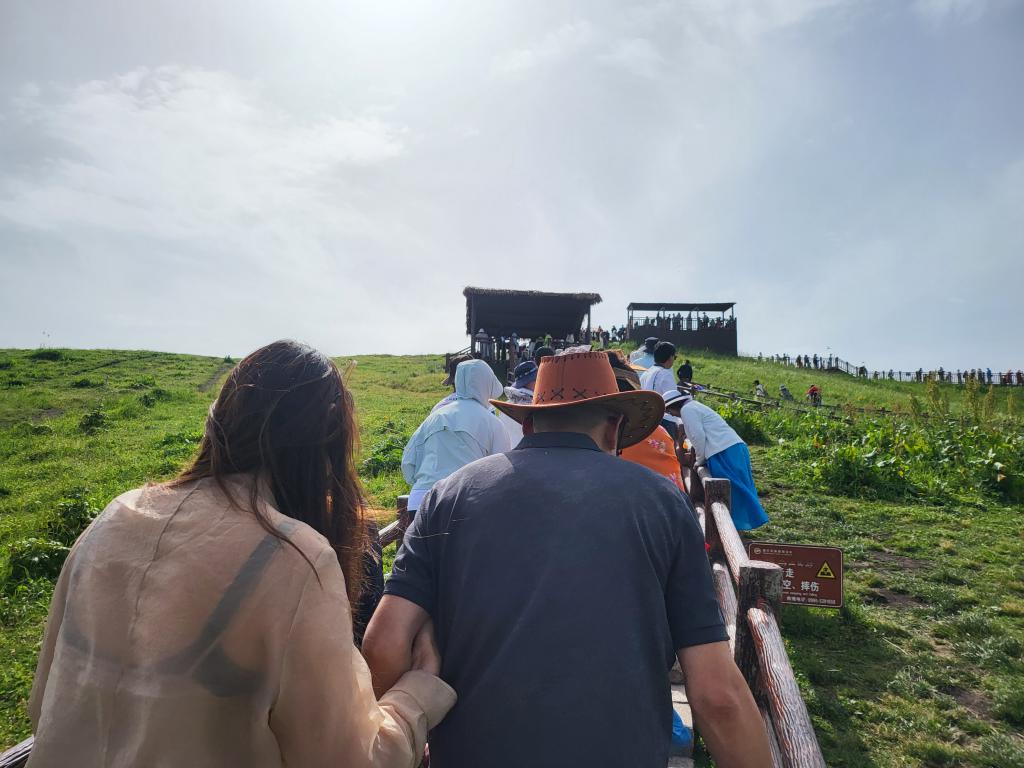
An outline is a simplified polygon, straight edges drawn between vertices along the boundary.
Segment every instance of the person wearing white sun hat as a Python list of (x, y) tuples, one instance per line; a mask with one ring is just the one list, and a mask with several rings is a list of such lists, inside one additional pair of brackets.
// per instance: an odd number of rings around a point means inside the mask
[[(743, 531), (755, 529), (767, 523), (769, 519), (759, 500), (753, 477), (749, 450), (741, 438), (716, 411), (695, 400), (690, 392), (682, 390), (664, 393), (666, 413), (680, 417), (685, 436), (694, 450), (696, 464), (705, 464), (715, 477), (730, 479), (732, 487), (732, 498), (731, 513), (737, 529)], [(684, 454), (684, 464), (686, 459), (691, 454)]]

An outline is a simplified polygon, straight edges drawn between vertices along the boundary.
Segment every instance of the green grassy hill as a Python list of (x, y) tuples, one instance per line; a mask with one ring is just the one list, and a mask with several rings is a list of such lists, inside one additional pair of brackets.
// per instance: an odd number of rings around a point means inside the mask
[[(826, 403), (900, 411), (896, 418), (850, 414), (851, 421), (738, 406), (708, 398), (750, 442), (760, 489), (772, 522), (757, 534), (760, 539), (841, 546), (846, 552), (847, 606), (839, 612), (791, 607), (782, 611), (783, 632), (830, 766), (1024, 766), (1024, 517), (1024, 441), (1009, 393), (859, 380), (743, 359), (691, 356), (697, 381), (749, 393), (756, 377), (774, 394), (784, 382), (797, 397), (814, 382), (823, 388)], [(0, 580), (0, 746), (12, 744), (29, 733), (24, 711), (50, 592), (63, 550), (91, 514), (125, 489), (173, 476), (195, 449), (208, 407), (231, 364), (221, 359), (147, 352), (0, 350)], [(356, 397), (362, 445), (361, 471), (371, 505), (388, 510), (406, 489), (397, 470), (404, 441), (443, 393), (440, 356), (339, 358)]]

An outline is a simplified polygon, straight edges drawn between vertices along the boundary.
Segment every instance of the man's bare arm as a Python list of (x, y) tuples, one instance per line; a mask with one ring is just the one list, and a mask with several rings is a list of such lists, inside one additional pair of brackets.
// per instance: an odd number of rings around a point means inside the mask
[(413, 646), (417, 636), (430, 619), (428, 613), (417, 604), (403, 598), (385, 594), (368, 624), (363, 640), (362, 651), (372, 674), (374, 692), (379, 697), (393, 686), (404, 673), (413, 668)]
[(685, 675), (687, 695), (693, 710), (695, 722), (708, 746), (717, 766), (721, 768), (771, 768), (772, 764), (769, 744), (764, 724), (750, 691), (732, 656), (727, 642), (718, 642), (681, 649), (677, 654)]

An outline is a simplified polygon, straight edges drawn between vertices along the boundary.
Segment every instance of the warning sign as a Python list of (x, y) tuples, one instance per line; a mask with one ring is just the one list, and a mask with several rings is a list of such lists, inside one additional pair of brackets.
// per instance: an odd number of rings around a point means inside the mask
[(830, 608), (840, 608), (843, 604), (843, 552), (839, 548), (759, 542), (748, 544), (748, 552), (751, 559), (776, 563), (783, 569), (781, 603)]

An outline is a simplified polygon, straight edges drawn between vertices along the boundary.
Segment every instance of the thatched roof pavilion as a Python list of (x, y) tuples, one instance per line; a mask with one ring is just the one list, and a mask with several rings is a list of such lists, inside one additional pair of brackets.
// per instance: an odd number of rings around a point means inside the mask
[(600, 294), (593, 293), (559, 293), (467, 287), (462, 291), (467, 301), (466, 330), (471, 336), (481, 329), (494, 338), (508, 338), (514, 334), (521, 338), (537, 339), (549, 334), (554, 338), (563, 339), (571, 334), (578, 335), (584, 324), (589, 336), (591, 306), (602, 301)]

